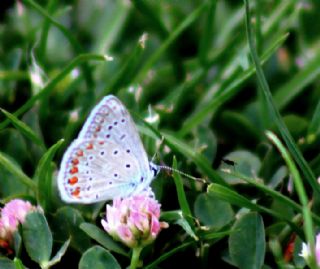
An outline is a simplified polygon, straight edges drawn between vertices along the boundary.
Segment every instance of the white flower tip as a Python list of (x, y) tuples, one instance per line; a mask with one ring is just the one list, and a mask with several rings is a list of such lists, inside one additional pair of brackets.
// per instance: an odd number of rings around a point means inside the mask
[(142, 33), (144, 34), (140, 37), (139, 42), (140, 45), (143, 50), (145, 48), (145, 44), (148, 38), (148, 34), (146, 33)]
[(299, 252), (299, 256), (304, 257), (302, 258), (307, 259), (310, 255), (310, 251), (309, 247), (306, 243), (302, 243), (302, 248), (300, 254)]
[(105, 54), (104, 57), (106, 61), (113, 61), (114, 58), (112, 56)]

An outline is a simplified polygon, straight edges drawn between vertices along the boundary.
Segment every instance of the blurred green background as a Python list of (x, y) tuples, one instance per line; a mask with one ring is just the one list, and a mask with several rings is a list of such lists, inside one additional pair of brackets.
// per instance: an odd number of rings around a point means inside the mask
[[(297, 200), (295, 192), (290, 190), (290, 177), (280, 155), (266, 138), (264, 130), (271, 130), (281, 136), (257, 82), (246, 35), (244, 1), (211, 0), (161, 1), (136, 0), (132, 1), (85, 0), (73, 1), (26, 1), (1, 1), (0, 16), (0, 107), (19, 117), (18, 127), (11, 124), (4, 114), (0, 114), (0, 149), (1, 153), (0, 180), (0, 198), (5, 200), (17, 196), (35, 200), (35, 196), (21, 177), (35, 178), (39, 160), (50, 147), (63, 137), (65, 142), (58, 151), (49, 170), (44, 189), (40, 189), (48, 198), (40, 200), (50, 216), (62, 205), (57, 193), (54, 175), (66, 147), (75, 138), (88, 114), (97, 102), (107, 94), (117, 95), (132, 113), (140, 132), (150, 159), (156, 152), (155, 162), (171, 166), (175, 155), (178, 161), (178, 168), (192, 175), (220, 183), (224, 182), (250, 199), (257, 201), (268, 208), (281, 212), (290, 218), (294, 217), (294, 212), (238, 178), (222, 173), (222, 169), (234, 169), (241, 174), (263, 183), (270, 188)], [(264, 0), (250, 2), (252, 13), (251, 22), (255, 31), (256, 45), (274, 101), (287, 127), (315, 176), (320, 173), (319, 140), (320, 125), (319, 80), (320, 68), (319, 1)], [(223, 209), (214, 211), (215, 205), (222, 201), (215, 197), (207, 198), (206, 186), (186, 180), (186, 195), (194, 218), (215, 232), (232, 225), (239, 208), (231, 208), (229, 203), (220, 205)], [(188, 267), (219, 268), (233, 268), (227, 254), (227, 238), (215, 241), (209, 240), (208, 249), (199, 241), (201, 261), (193, 248), (184, 249), (161, 264), (163, 268), (172, 268), (172, 261), (183, 263), (187, 256)], [(162, 173), (153, 185), (164, 211), (176, 210), (179, 206), (174, 182), (168, 174)], [(161, 235), (153, 250), (146, 255), (145, 263), (150, 262), (181, 242), (185, 236), (177, 224)], [(78, 208), (86, 220), (94, 221), (100, 207)], [(279, 230), (272, 230), (277, 221), (266, 216), (264, 225), (270, 228), (269, 232), (273, 237)], [(267, 255), (267, 264), (273, 268), (275, 260)], [(306, 190), (311, 194), (313, 189), (306, 183)], [(105, 55), (112, 57), (113, 61), (105, 61)], [(285, 246), (289, 236), (281, 242)], [(146, 120), (151, 126), (144, 124), (142, 119)], [(20, 125), (22, 121), (30, 130)], [(161, 135), (167, 138), (161, 143)]]

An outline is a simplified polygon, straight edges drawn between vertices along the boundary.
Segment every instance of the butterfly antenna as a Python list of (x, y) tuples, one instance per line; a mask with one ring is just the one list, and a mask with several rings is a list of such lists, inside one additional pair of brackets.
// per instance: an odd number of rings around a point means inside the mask
[(173, 172), (175, 172), (188, 178), (193, 180), (201, 182), (206, 184), (208, 182), (203, 178), (198, 178), (190, 175), (181, 171), (168, 166), (161, 165), (157, 165), (158, 168), (166, 170)]

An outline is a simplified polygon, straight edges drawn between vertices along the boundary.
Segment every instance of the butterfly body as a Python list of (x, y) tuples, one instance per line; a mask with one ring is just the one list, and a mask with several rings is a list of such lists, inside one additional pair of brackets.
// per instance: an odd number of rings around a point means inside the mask
[(92, 203), (100, 201), (109, 200), (119, 197), (126, 197), (140, 192), (148, 187), (152, 180), (159, 170), (155, 164), (149, 163), (146, 153), (134, 124), (128, 112), (123, 105), (116, 97), (110, 95), (103, 98), (103, 100), (93, 109), (78, 136), (68, 148), (63, 157), (58, 177), (58, 186), (62, 200), (71, 203)]

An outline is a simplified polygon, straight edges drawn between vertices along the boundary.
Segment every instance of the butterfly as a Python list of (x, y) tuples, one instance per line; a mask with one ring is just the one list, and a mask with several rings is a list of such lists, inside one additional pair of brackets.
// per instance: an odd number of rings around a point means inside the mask
[(108, 95), (103, 98), (94, 108), (87, 119), (77, 138), (73, 141), (64, 154), (60, 167), (57, 180), (60, 194), (63, 201), (70, 203), (92, 203), (109, 200), (120, 197), (121, 198), (137, 194), (148, 188), (153, 178), (158, 174), (160, 167), (148, 161), (148, 158), (134, 123), (129, 113), (119, 99), (112, 95)]

